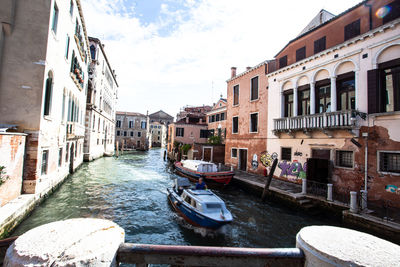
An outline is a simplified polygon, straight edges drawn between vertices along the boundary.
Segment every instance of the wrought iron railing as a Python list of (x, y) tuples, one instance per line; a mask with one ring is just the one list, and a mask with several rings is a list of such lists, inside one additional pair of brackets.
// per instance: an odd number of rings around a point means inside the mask
[(310, 180), (307, 179), (307, 194), (312, 195), (318, 196), (326, 198), (327, 196), (327, 184), (314, 181)]
[(341, 111), (308, 115), (275, 119), (274, 120), (274, 131), (302, 130), (322, 129), (339, 128), (345, 128), (352, 129), (355, 125), (355, 110), (346, 110), (345, 111)]

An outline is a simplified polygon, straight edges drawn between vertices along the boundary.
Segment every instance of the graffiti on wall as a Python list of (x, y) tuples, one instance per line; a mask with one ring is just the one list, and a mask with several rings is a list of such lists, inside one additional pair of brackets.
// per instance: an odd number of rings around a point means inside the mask
[(267, 167), (271, 167), (273, 163), (274, 159), (276, 159), (278, 156), (279, 155), (275, 152), (271, 154), (266, 151), (261, 153), (260, 160), (263, 165), (263, 166)]
[(398, 186), (392, 185), (386, 185), (385, 190), (388, 192), (398, 194), (400, 195), (400, 188)]
[(297, 161), (289, 162), (285, 160), (278, 163), (278, 167), (282, 170), (281, 171), (280, 177), (285, 177), (291, 179), (306, 179), (307, 163), (301, 164), (301, 163)]

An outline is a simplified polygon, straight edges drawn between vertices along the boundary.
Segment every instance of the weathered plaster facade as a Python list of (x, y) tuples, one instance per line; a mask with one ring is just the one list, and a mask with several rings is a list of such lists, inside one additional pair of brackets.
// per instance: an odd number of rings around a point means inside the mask
[(164, 147), (166, 146), (167, 138), (167, 127), (165, 124), (155, 121), (157, 122), (151, 122), (150, 125), (150, 135), (149, 145), (152, 147)]
[(28, 134), (27, 141), (23, 187), (23, 193), (39, 193), (58, 183), (81, 164), (83, 160), (84, 116), (87, 82), (88, 78), (87, 71), (90, 58), (85, 24), (79, 0), (69, 1), (7, 1), (0, 2), (2, 27), (0, 45), (0, 101), (1, 123), (16, 124), (20, 131)]
[[(268, 114), (268, 85), (266, 76), (267, 68), (267, 62), (263, 62), (254, 67), (248, 69), (243, 73), (236, 75), (236, 68), (232, 68), (232, 73), (231, 77), (227, 82), (227, 119), (225, 149), (225, 164), (235, 168), (263, 175), (265, 167), (261, 164), (260, 159), (262, 153), (266, 150), (267, 140), (267, 132), (268, 128), (266, 123)], [(256, 115), (256, 129), (251, 129), (251, 114)], [(233, 128), (233, 121), (235, 117), (238, 121), (238, 128), (236, 133)], [(252, 90), (253, 86), (257, 86), (257, 95), (252, 95)], [(238, 98), (234, 102), (234, 90), (238, 90)], [(252, 81), (256, 82), (252, 86)]]
[(84, 160), (89, 161), (107, 155), (113, 155), (115, 146), (115, 109), (117, 100), (118, 88), (115, 71), (112, 69), (104, 50), (104, 46), (99, 39), (95, 38), (89, 37), (89, 41), (91, 56), (92, 60), (90, 64), (88, 91), (86, 107), (85, 126)]
[(130, 112), (126, 112), (116, 111), (116, 128), (115, 126), (116, 133), (116, 146), (118, 143), (119, 149), (129, 149), (146, 150), (149, 148), (148, 141), (148, 130), (149, 120), (148, 116), (138, 113)]
[(23, 168), (25, 152), (25, 146), (26, 134), (12, 133), (0, 133), (0, 166), (5, 167), (4, 172), (3, 182), (0, 186), (0, 207), (3, 206), (10, 201), (16, 198), (21, 194), (22, 186), (23, 172)]
[[(369, 7), (361, 4), (334, 19), (299, 37), (292, 41), (278, 54), (277, 58), (287, 56), (288, 65), (267, 73), (269, 88), (268, 111), (268, 138), (266, 156), (270, 158), (278, 157), (279, 162), (276, 174), (280, 178), (298, 182), (305, 177), (307, 157), (324, 157), (331, 161), (333, 167), (329, 179), (334, 185), (334, 191), (346, 193), (350, 190), (358, 191), (367, 187), (369, 201), (392, 201), (392, 205), (400, 206), (400, 175), (399, 169), (400, 146), (400, 108), (398, 95), (400, 91), (399, 74), (394, 70), (400, 66), (400, 19), (394, 19), (384, 24), (381, 19), (374, 15), (370, 24), (368, 20)], [(360, 33), (349, 39), (343, 40), (345, 25), (360, 19)], [(381, 94), (384, 82), (383, 77), (394, 80), (389, 86), (393, 86), (394, 95), (388, 95), (386, 100)], [(312, 46), (315, 40), (324, 36), (326, 40), (326, 50), (313, 54)], [(365, 1), (372, 5), (372, 15), (379, 9), (393, 1)], [(306, 50), (306, 58), (295, 61), (296, 51), (304, 46)], [(321, 89), (330, 88), (326, 96), (321, 96)], [(387, 70), (392, 70), (393, 76), (382, 76)], [(365, 172), (365, 152), (367, 146), (367, 172)], [(383, 171), (390, 166), (395, 171)], [(346, 82), (350, 85), (346, 88), (342, 85)], [(384, 106), (383, 101), (390, 101)], [(308, 90), (308, 97), (304, 94)]]

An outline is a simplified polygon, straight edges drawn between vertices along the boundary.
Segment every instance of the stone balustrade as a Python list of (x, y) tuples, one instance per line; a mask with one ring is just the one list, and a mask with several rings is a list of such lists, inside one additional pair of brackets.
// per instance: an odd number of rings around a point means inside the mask
[[(123, 229), (111, 221), (96, 219), (72, 219), (50, 223), (37, 227), (27, 232), (15, 240), (10, 238), (11, 245), (7, 251), (4, 263), (4, 267), (29, 266), (116, 266), (120, 263), (136, 264), (136, 266), (149, 266), (149, 264), (167, 264), (183, 266), (343, 266), (397, 266), (400, 261), (400, 246), (368, 234), (349, 229), (330, 226), (311, 226), (301, 229), (296, 238), (296, 248), (280, 248), (276, 249), (184, 246), (135, 244), (124, 243), (125, 234)], [(0, 241), (0, 247), (4, 241)]]

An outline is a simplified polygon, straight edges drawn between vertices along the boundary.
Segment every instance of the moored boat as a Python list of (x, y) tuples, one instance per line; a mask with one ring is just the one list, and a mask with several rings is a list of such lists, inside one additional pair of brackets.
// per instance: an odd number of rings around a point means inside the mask
[(189, 189), (190, 183), (184, 178), (179, 178), (175, 180), (174, 188), (167, 188), (169, 201), (175, 210), (188, 222), (193, 225), (213, 229), (217, 229), (226, 224), (230, 223), (232, 220), (232, 215), (227, 209), (223, 200), (222, 200), (210, 190), (201, 190)]
[(225, 185), (229, 184), (234, 174), (234, 171), (219, 171), (217, 165), (213, 163), (199, 160), (183, 160), (180, 162), (176, 162), (175, 165), (176, 170), (181, 176), (185, 176), (194, 181), (196, 181), (200, 178), (204, 178), (206, 183), (213, 183)]

